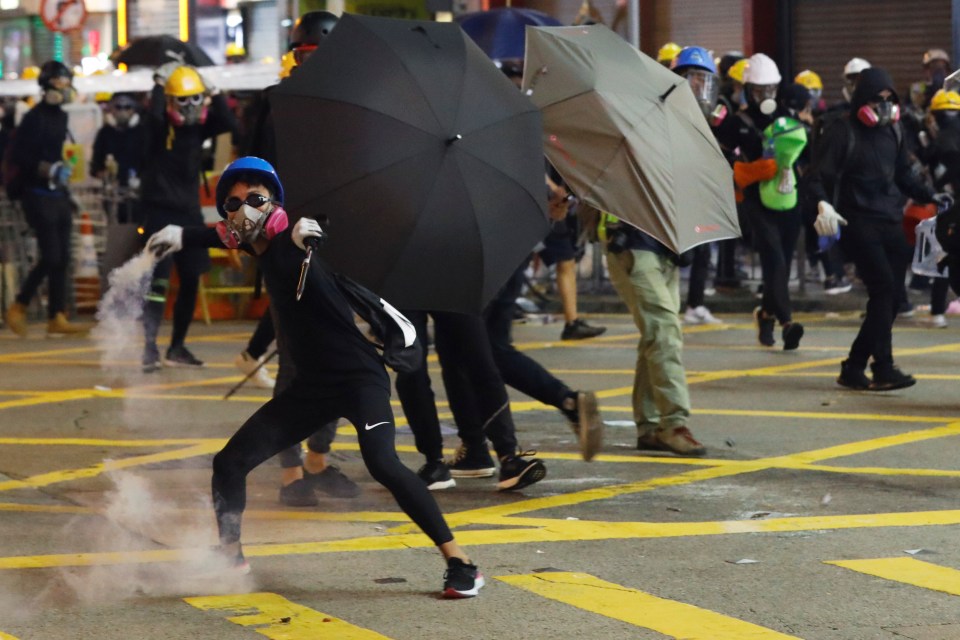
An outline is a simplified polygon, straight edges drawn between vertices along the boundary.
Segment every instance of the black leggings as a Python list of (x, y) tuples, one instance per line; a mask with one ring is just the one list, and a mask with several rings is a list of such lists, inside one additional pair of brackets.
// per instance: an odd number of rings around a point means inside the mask
[(369, 385), (349, 390), (336, 397), (317, 397), (314, 389), (302, 383), (296, 383), (264, 405), (244, 423), (213, 460), (212, 494), (221, 544), (231, 544), (239, 541), (242, 513), (246, 505), (246, 477), (259, 464), (314, 433), (320, 425), (341, 417), (347, 418), (356, 428), (362, 457), (370, 474), (391, 492), (401, 508), (437, 546), (452, 541), (453, 537), (436, 502), (423, 481), (400, 461), (395, 448), (395, 424), (387, 389)]
[(260, 319), (254, 332), (250, 338), (247, 345), (246, 352), (255, 360), (265, 355), (270, 345), (276, 337), (271, 311), (268, 307)]
[(24, 195), (23, 204), (26, 220), (36, 234), (39, 253), (39, 259), (27, 276), (15, 300), (26, 307), (31, 302), (44, 278), (48, 279), (48, 316), (51, 320), (59, 313), (65, 311), (66, 301), (66, 285), (70, 254), (70, 247), (72, 223), (72, 207), (67, 197), (63, 195), (43, 195), (31, 192)]

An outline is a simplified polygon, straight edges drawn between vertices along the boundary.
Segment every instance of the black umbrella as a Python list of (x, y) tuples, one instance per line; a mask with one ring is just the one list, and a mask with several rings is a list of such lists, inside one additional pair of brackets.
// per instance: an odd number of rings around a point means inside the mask
[(304, 216), (329, 218), (329, 239), (318, 256), (400, 308), (479, 312), (548, 230), (540, 113), (455, 24), (345, 15), (309, 59), (271, 93), (270, 99), (276, 131), (279, 172), (284, 182), (287, 209), (293, 219)]
[(158, 67), (168, 62), (175, 61), (194, 66), (213, 66), (214, 62), (204, 51), (197, 46), (168, 35), (158, 35), (140, 37), (129, 42), (125, 47), (114, 52), (111, 56), (111, 60), (118, 65), (122, 63), (130, 67), (137, 66)]

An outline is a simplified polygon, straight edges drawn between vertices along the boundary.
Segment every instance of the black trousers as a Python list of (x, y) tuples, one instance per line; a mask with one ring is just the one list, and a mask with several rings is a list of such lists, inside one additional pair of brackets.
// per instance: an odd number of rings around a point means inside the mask
[(505, 384), (543, 403), (560, 409), (565, 398), (573, 393), (566, 384), (554, 376), (537, 362), (514, 347), (512, 337), (512, 328), (514, 317), (515, 302), (521, 293), (526, 265), (526, 261), (513, 275), (504, 287), (490, 303), (484, 313), (484, 318), (494, 360)]
[(308, 437), (322, 424), (345, 416), (355, 427), (364, 463), (374, 479), (389, 490), (403, 511), (438, 545), (451, 541), (453, 537), (435, 500), (421, 479), (400, 461), (395, 448), (395, 426), (388, 390), (377, 386), (365, 386), (349, 390), (335, 397), (318, 397), (312, 387), (296, 382), (264, 405), (245, 422), (213, 460), (212, 494), (221, 544), (230, 544), (240, 540), (242, 514), (246, 505), (246, 478), (251, 471), (270, 457)]
[(758, 253), (761, 260), (763, 292), (761, 302), (761, 308), (766, 316), (775, 316), (781, 325), (792, 321), (791, 305), (788, 285), (792, 261), (801, 225), (800, 215), (796, 208), (785, 211), (776, 211), (768, 209), (758, 202), (745, 201), (740, 209), (747, 218), (750, 227), (753, 247)]
[(252, 358), (257, 359), (266, 354), (267, 350), (276, 337), (272, 316), (269, 307), (258, 322), (257, 326), (248, 343), (246, 351)]
[[(486, 448), (486, 438), (490, 440), (499, 457), (515, 455), (518, 448), (507, 392), (493, 357), (482, 317), (448, 312), (429, 312), (435, 324), (435, 345), (442, 369), (442, 375), (450, 407), (458, 428), (458, 435), (469, 449)], [(406, 416), (414, 433), (417, 448), (429, 461), (442, 458), (442, 438), (432, 389), (424, 355), (424, 366), (412, 373), (398, 373), (396, 383), (397, 393)], [(402, 311), (416, 327), (420, 340), (426, 340), (427, 313), (419, 311)]]
[(48, 317), (52, 319), (66, 308), (66, 288), (68, 269), (70, 261), (70, 248), (72, 224), (72, 207), (68, 198), (63, 194), (53, 194), (49, 195), (28, 191), (24, 196), (22, 202), (27, 223), (33, 230), (37, 238), (39, 258), (24, 281), (16, 298), (17, 302), (25, 306), (29, 305), (44, 279), (48, 280)]
[(706, 283), (709, 270), (711, 254), (711, 244), (698, 245), (693, 250), (693, 260), (690, 266), (688, 284), (687, 299), (686, 306), (690, 308), (695, 308), (703, 305), (705, 296)]
[(912, 258), (912, 251), (906, 239), (900, 221), (873, 221), (851, 216), (848, 225), (844, 227), (841, 239), (845, 250), (854, 260), (858, 274), (866, 286), (868, 295), (866, 314), (850, 350), (849, 363), (852, 367), (865, 368), (869, 359), (873, 358), (875, 366), (880, 368), (892, 366), (892, 327), (903, 296), (906, 270)]

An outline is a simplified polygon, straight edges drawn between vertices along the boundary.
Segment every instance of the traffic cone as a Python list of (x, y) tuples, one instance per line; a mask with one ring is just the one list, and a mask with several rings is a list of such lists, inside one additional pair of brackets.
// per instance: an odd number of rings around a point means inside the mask
[(101, 295), (101, 283), (96, 250), (94, 242), (93, 227), (88, 213), (84, 212), (81, 216), (80, 235), (75, 258), (76, 269), (74, 273), (75, 305), (78, 314), (95, 314)]

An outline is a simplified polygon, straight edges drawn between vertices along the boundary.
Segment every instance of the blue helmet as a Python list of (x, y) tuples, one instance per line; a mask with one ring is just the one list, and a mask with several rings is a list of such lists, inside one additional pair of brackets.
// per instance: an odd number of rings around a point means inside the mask
[(245, 156), (234, 161), (225, 168), (221, 175), (216, 188), (216, 204), (219, 215), (223, 218), (228, 217), (223, 205), (229, 191), (239, 175), (251, 173), (256, 174), (272, 192), (274, 201), (282, 205), (284, 201), (284, 191), (274, 167), (268, 161), (252, 156)]
[(705, 48), (697, 46), (688, 46), (681, 50), (673, 62), (671, 69), (678, 73), (686, 68), (697, 68), (702, 69), (717, 75), (717, 68), (710, 54)]

